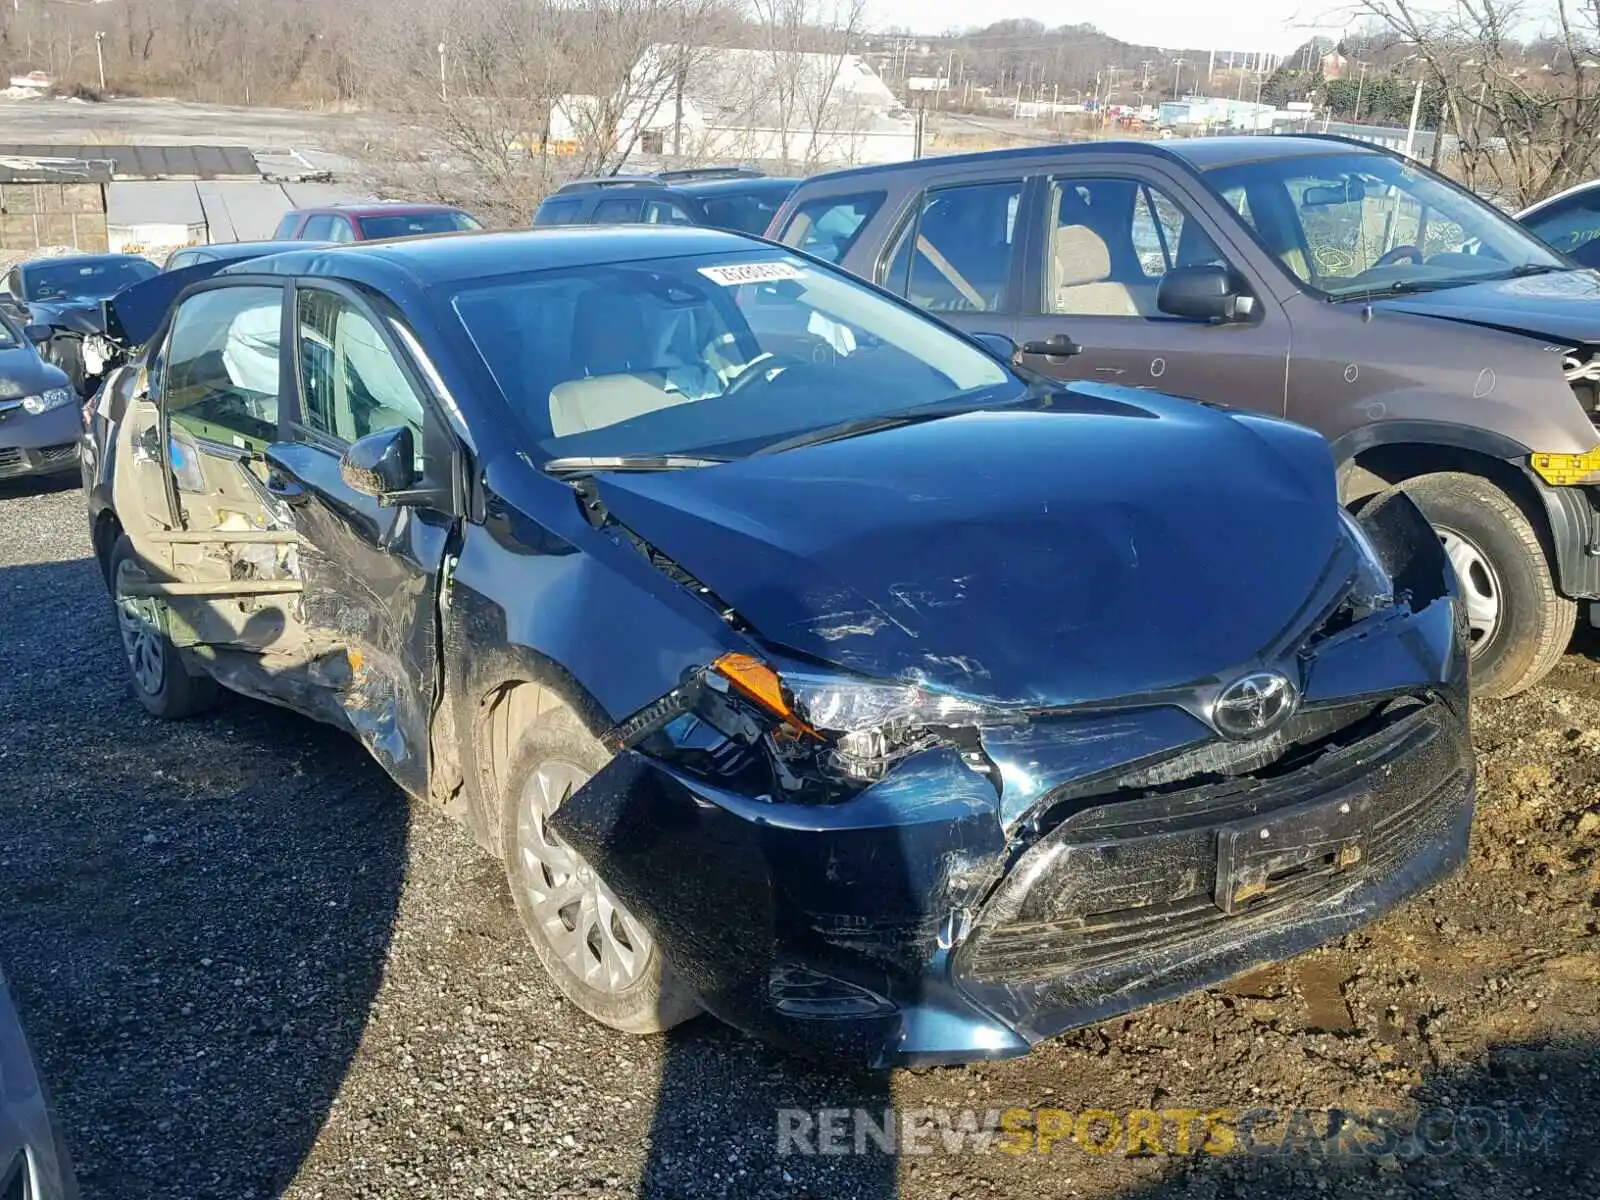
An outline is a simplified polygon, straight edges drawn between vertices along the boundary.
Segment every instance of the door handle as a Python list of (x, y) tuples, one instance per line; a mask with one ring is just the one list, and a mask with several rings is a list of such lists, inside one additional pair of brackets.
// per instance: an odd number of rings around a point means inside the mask
[(1044, 339), (1025, 342), (1021, 349), (1023, 354), (1044, 357), (1052, 359), (1062, 359), (1083, 353), (1082, 347), (1065, 334), (1057, 333)]

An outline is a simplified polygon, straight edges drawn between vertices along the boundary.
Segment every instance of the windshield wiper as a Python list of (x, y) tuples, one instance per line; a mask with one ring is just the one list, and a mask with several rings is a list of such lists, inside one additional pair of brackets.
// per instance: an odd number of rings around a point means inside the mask
[[(961, 414), (995, 408), (1006, 408), (1035, 397), (1036, 391), (1030, 387), (1015, 397), (1004, 400), (984, 400), (974, 396), (949, 398), (935, 403), (894, 413), (856, 419), (810, 431), (762, 447), (751, 454), (752, 458), (770, 455)], [(977, 389), (986, 392), (989, 388)]]
[(1564, 272), (1572, 268), (1556, 264), (1530, 263), (1524, 263), (1513, 267), (1507, 272), (1508, 276), (1513, 278), (1552, 273)]
[(563, 479), (577, 478), (600, 472), (658, 472), (707, 467), (729, 462), (727, 458), (675, 455), (642, 455), (638, 456), (576, 456), (551, 459), (540, 467), (545, 473)]

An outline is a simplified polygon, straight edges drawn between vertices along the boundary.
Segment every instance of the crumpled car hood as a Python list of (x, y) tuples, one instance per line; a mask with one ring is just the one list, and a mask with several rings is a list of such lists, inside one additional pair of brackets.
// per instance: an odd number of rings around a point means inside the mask
[(660, 473), (597, 475), (595, 485), (610, 514), (680, 564), (780, 648), (872, 676), (910, 678), (1003, 702), (1054, 705), (1125, 696), (1200, 680), (1247, 663), (1297, 619), (1326, 568), (1339, 538), (1333, 474), (1326, 442), (1300, 427), (1122, 388), (1080, 384), (1039, 408), (978, 412), (713, 467)]
[(1571, 270), (1558, 273), (1486, 282), (1375, 301), (1374, 308), (1447, 319), (1571, 343), (1600, 343), (1600, 271)]

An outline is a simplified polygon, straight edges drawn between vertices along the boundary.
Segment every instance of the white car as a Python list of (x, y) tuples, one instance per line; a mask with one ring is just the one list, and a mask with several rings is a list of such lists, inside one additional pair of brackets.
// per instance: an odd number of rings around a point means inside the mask
[(78, 1188), (63, 1142), (49, 1112), (47, 1101), (4, 979), (0, 975), (0, 1197), (20, 1196), (32, 1200), (78, 1200)]
[(1600, 268), (1600, 179), (1575, 186), (1531, 206), (1516, 214), (1515, 219), (1548, 244), (1585, 267)]

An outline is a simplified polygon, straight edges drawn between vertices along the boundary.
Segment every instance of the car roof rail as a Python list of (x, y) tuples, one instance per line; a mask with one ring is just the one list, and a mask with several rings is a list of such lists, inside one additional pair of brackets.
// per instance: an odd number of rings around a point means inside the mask
[(643, 186), (656, 184), (660, 182), (657, 177), (650, 175), (615, 175), (577, 179), (566, 182), (558, 189), (558, 193), (568, 193), (602, 189), (612, 187)]
[(702, 180), (742, 178), (764, 178), (766, 173), (754, 167), (742, 166), (713, 166), (707, 167), (673, 169), (659, 172), (655, 178), (662, 182), (684, 182), (696, 180)]

